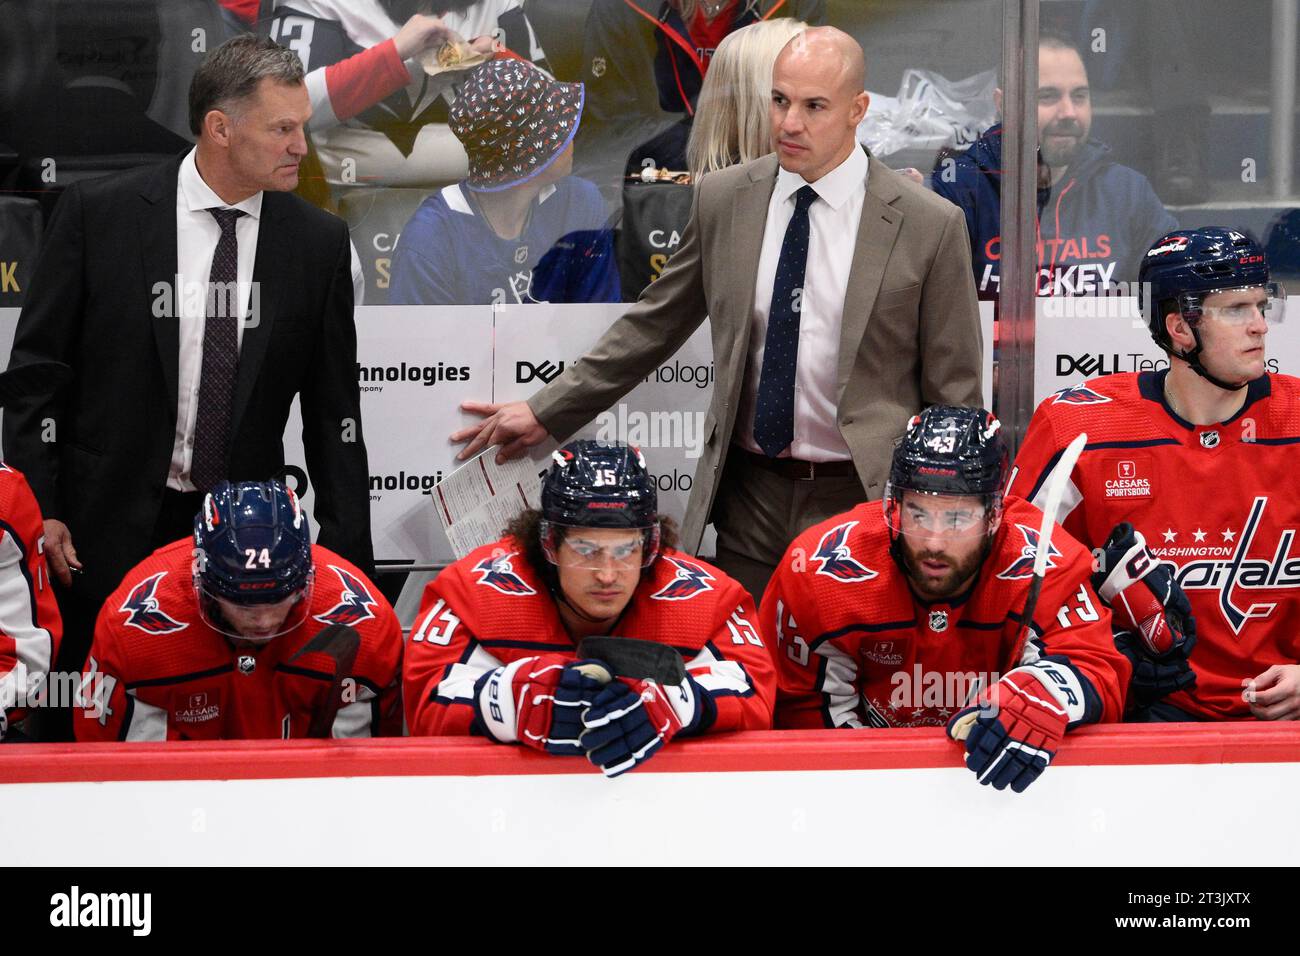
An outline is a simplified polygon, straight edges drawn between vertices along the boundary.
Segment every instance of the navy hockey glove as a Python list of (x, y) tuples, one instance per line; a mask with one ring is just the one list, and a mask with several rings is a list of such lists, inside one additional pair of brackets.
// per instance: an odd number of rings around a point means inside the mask
[(1114, 528), (1103, 547), (1102, 568), (1093, 575), (1094, 586), (1105, 603), (1112, 609), (1116, 646), (1130, 661), (1134, 670), (1129, 691), (1137, 704), (1145, 706), (1175, 691), (1195, 687), (1195, 677), (1188, 660), (1196, 640), (1195, 622), (1189, 601), (1175, 579), (1172, 567), (1160, 561), (1148, 548), (1142, 534), (1125, 521)]
[(549, 654), (519, 660), (484, 674), (474, 686), (480, 725), (487, 735), (503, 743), (518, 743), (556, 755), (582, 756), (585, 752), (578, 739), (582, 729), (582, 714), (594, 703), (602, 688), (612, 679), (608, 668), (594, 660), (572, 660), (560, 654)]
[(1072, 719), (1079, 719), (1083, 714), (1082, 686), (1072, 670), (1056, 662), (1045, 660), (1010, 671), (982, 697), (979, 704), (959, 710), (949, 721), (947, 730), (951, 738), (965, 743), (967, 767), (977, 774), (979, 782), (1001, 790), (1009, 786), (1016, 792), (1022, 792), (1050, 764)]
[(676, 735), (697, 731), (705, 720), (705, 711), (712, 702), (705, 690), (688, 674), (680, 684), (664, 686), (653, 681), (624, 678), (616, 680), (603, 689), (582, 719), (585, 729), (579, 740), (590, 761), (600, 767), (606, 776), (613, 777), (632, 769), (647, 760)]

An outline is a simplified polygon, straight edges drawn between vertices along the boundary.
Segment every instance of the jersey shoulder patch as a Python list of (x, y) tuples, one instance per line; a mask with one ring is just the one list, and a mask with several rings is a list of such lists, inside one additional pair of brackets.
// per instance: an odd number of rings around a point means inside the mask
[(715, 579), (704, 566), (680, 557), (663, 555), (659, 558), (675, 572), (673, 578), (657, 591), (651, 595), (652, 599), (673, 601), (688, 600), (704, 592), (713, 590), (712, 583)]
[(118, 610), (125, 615), (124, 624), (153, 635), (158, 635), (176, 632), (187, 628), (189, 623), (176, 620), (161, 610), (157, 595), (159, 586), (168, 573), (166, 570), (154, 573), (133, 586), (126, 596)]
[(817, 563), (816, 574), (825, 576), (840, 583), (853, 583), (867, 581), (878, 576), (878, 572), (869, 568), (854, 557), (848, 543), (851, 530), (860, 522), (853, 520), (839, 524), (825, 532), (821, 537), (811, 560)]
[(500, 593), (516, 597), (532, 595), (537, 593), (514, 569), (513, 559), (519, 555), (517, 551), (486, 556), (473, 565), (472, 571), (479, 576), (476, 584), (492, 588)]
[(376, 617), (373, 609), (379, 604), (361, 577), (344, 568), (329, 563), (327, 566), (337, 577), (341, 585), (341, 589), (338, 600), (332, 607), (320, 614), (316, 615), (314, 619), (325, 624), (339, 624), (353, 626)]
[[(1002, 553), (1012, 551), (1018, 543), (1021, 549), (1009, 565), (995, 576), (1002, 580), (1020, 580), (1032, 577), (1039, 543), (1039, 530), (1023, 523), (1013, 523), (1013, 529), (1007, 532)], [(1053, 541), (1049, 541), (1046, 568), (1057, 567), (1052, 558), (1062, 557), (1062, 553)]]

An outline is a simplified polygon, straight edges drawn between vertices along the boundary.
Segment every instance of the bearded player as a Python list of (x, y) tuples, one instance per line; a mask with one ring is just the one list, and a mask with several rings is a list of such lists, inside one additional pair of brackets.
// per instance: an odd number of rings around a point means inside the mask
[(884, 501), (863, 503), (804, 532), (790, 546), (762, 603), (763, 631), (775, 645), (779, 674), (776, 726), (789, 728), (943, 726), (967, 747), (966, 761), (981, 783), (1022, 792), (1051, 761), (1065, 733), (1083, 724), (1120, 719), (1130, 667), (1111, 641), (1110, 614), (1091, 587), (1092, 554), (1057, 528), (1050, 540), (1048, 566), (1027, 631), (1021, 626), (1039, 540), (1042, 512), (1019, 498), (1002, 499), (1007, 457), (997, 419), (983, 409), (935, 406), (914, 417), (894, 454)]
[[(479, 548), (443, 571), (427, 587), (405, 660), (404, 689), (407, 722), (412, 735), (480, 735), (503, 744), (516, 744), (557, 755), (585, 755), (609, 777), (634, 768), (676, 737), (770, 727), (775, 687), (772, 663), (756, 629), (753, 601), (739, 584), (711, 565), (677, 551), (671, 521), (658, 515), (656, 489), (639, 451), (626, 445), (577, 440), (556, 452), (541, 489), (541, 510), (528, 510), (511, 522), (503, 539)], [(613, 660), (577, 658), (584, 637), (629, 637), (670, 649), (668, 656), (684, 663), (685, 676), (670, 684), (634, 676), (621, 676)]]
[[(1139, 271), (1151, 335), (1169, 357), (1168, 370), (1110, 375), (1064, 389), (1044, 401), (1035, 413), (1016, 461), (1010, 490), (1038, 501), (1055, 466), (1058, 451), (1080, 431), (1087, 431), (1089, 442), (1071, 473), (1062, 525), (1101, 554), (1100, 590), (1132, 637), (1125, 648), (1135, 664), (1132, 696), (1143, 704), (1135, 720), (1300, 719), (1300, 552), (1291, 547), (1300, 527), (1300, 497), (1294, 492), (1300, 461), (1300, 381), (1267, 371), (1265, 344), (1269, 324), (1281, 320), (1284, 293), (1271, 279), (1265, 253), (1248, 235), (1227, 228), (1205, 228), (1166, 234), (1146, 253)], [(1179, 631), (1191, 631), (1197, 639), (1188, 670), (1187, 645)]]
[(192, 536), (162, 548), (131, 570), (101, 609), (83, 676), (81, 704), (73, 720), (78, 740), (140, 740), (365, 737), (402, 732), (398, 682), (403, 642), (399, 622), (385, 598), (358, 568), (327, 549), (311, 543), (309, 522), (294, 493), (278, 482), (221, 483), (205, 496)]

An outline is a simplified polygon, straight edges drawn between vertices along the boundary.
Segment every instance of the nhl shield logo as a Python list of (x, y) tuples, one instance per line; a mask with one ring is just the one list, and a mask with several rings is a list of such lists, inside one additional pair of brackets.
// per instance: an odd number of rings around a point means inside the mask
[(239, 655), (237, 663), (237, 669), (240, 674), (246, 676), (251, 675), (256, 670), (256, 659), (250, 655)]
[(1217, 447), (1220, 442), (1220, 437), (1218, 431), (1206, 431), (1201, 433), (1199, 437), (1201, 445), (1207, 449), (1212, 449)]
[(948, 612), (943, 610), (933, 610), (929, 612), (929, 626), (932, 631), (939, 633), (944, 632), (948, 626)]
[(529, 248), (525, 244), (515, 249), (514, 258), (515, 263), (521, 265), (528, 259)]

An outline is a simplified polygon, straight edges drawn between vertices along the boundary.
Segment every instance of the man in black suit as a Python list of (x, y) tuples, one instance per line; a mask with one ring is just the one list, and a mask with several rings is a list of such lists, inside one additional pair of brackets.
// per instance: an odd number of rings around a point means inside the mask
[(75, 184), (66, 191), (54, 214), (18, 325), (10, 366), (51, 359), (71, 365), (75, 378), (52, 397), (7, 408), (3, 433), (6, 458), (26, 473), (45, 516), (45, 548), (67, 626), (57, 669), (81, 669), (98, 607), (129, 569), (159, 546), (189, 534), (204, 492), (220, 480), (263, 480), (284, 475), (283, 433), (294, 395), (301, 395), (304, 442), (321, 542), (369, 572), (372, 567), (366, 454), (361, 432), (349, 239), (344, 222), (294, 197), (310, 106), (298, 56), (264, 38), (241, 35), (215, 50), (195, 74), (190, 90), (190, 124), (199, 141), (194, 151), (166, 164)]

